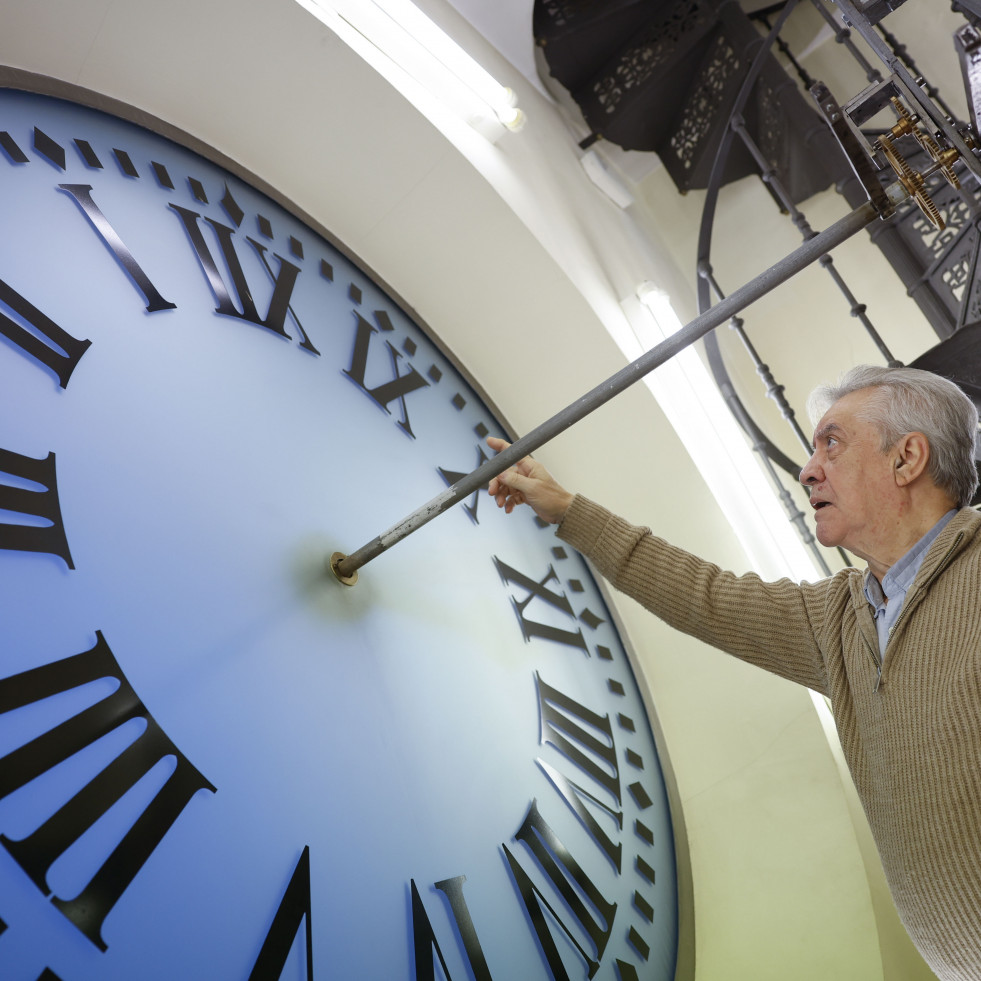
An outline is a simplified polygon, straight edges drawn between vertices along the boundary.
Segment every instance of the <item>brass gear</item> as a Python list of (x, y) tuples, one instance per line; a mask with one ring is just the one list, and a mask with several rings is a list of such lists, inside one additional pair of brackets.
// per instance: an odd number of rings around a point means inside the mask
[(906, 135), (912, 135), (919, 140), (919, 131), (917, 127), (920, 117), (910, 111), (898, 97), (893, 96), (890, 100), (899, 118), (897, 124), (891, 128), (891, 139), (898, 139)]
[(883, 134), (879, 139), (879, 145), (899, 181), (908, 192), (923, 213), (938, 230), (943, 230), (945, 226), (941, 213), (926, 190), (923, 176), (911, 168), (903, 156), (896, 149), (890, 137)]
[[(920, 117), (914, 113), (897, 97), (893, 96), (890, 101), (899, 118), (898, 122), (890, 130), (891, 136), (885, 138), (889, 141), (910, 135), (932, 159), (933, 165), (923, 177), (939, 172), (950, 185), (956, 189), (960, 189), (960, 181), (952, 167), (961, 154), (954, 148), (941, 149), (937, 142), (924, 130), (919, 127)], [(878, 145), (884, 149), (881, 138)]]
[(956, 189), (960, 188), (960, 182), (953, 168), (953, 164), (959, 157), (958, 151), (953, 148), (942, 150), (936, 142), (927, 134), (922, 134), (921, 145), (935, 163), (934, 172), (939, 172), (947, 181), (950, 185)]

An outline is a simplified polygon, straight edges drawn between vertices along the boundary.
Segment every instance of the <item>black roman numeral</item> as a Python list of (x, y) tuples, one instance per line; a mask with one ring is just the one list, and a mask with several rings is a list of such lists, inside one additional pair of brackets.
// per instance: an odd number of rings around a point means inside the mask
[(230, 287), (226, 282), (198, 222), (201, 214), (170, 203), (170, 208), (180, 217), (201, 267), (217, 301), (216, 313), (246, 321), (274, 332), (289, 339), (285, 324), (287, 316), (291, 314), (302, 339), (300, 346), (314, 353), (319, 353), (310, 342), (291, 306), (292, 294), (301, 268), (276, 254), (280, 269), (274, 274), (266, 255), (265, 247), (250, 237), (246, 238), (259, 257), (273, 282), (273, 290), (268, 309), (264, 317), (259, 314), (252, 292), (234, 245), (235, 229), (209, 218), (202, 219), (213, 229), (231, 281)]
[(52, 864), (147, 772), (165, 757), (176, 757), (175, 771), (76, 898), (65, 900), (54, 896), (52, 903), (101, 950), (107, 949), (100, 933), (104, 920), (196, 792), (216, 789), (194, 768), (160, 728), (131, 687), (100, 632), (95, 646), (86, 652), (0, 680), (0, 715), (99, 679), (114, 678), (119, 684), (115, 692), (0, 759), (0, 799), (4, 798), (131, 719), (143, 719), (147, 728), (134, 742), (27, 837), (15, 841), (0, 834), (0, 843), (46, 895), (51, 894), (45, 879)]
[(405, 397), (413, 391), (429, 386), (429, 382), (410, 365), (404, 374), (400, 374), (399, 366), (402, 356), (390, 342), (386, 341), (391, 363), (391, 378), (371, 388), (366, 380), (372, 338), (380, 331), (391, 331), (395, 329), (383, 311), (376, 312), (377, 329), (356, 311), (357, 326), (351, 366), (343, 371), (362, 391), (387, 413), (391, 414), (390, 403), (397, 400), (400, 404), (402, 416), (397, 425), (411, 437), (416, 438), (410, 424)]
[(309, 845), (305, 845), (249, 977), (249, 981), (279, 981), (302, 920), (306, 916), (306, 929), (305, 934), (307, 953), (307, 981), (314, 979)]
[(73, 198), (101, 239), (113, 253), (145, 300), (147, 312), (155, 312), (166, 309), (173, 309), (177, 305), (163, 298), (159, 292), (92, 197), (92, 186), (83, 184), (60, 184), (59, 187)]
[[(467, 878), (461, 875), (434, 884), (447, 898), (468, 959), (474, 981), (493, 981), (463, 894), (463, 884)], [(434, 951), (447, 981), (453, 981), (414, 880), (410, 880), (414, 952), (415, 956), (415, 981), (436, 981), (435, 967), (433, 959)]]
[(610, 816), (618, 828), (622, 830), (621, 787), (615, 744), (609, 715), (601, 716), (543, 682), (536, 672), (541, 724), (540, 742), (552, 745), (614, 800), (616, 809), (568, 778), (541, 758), (536, 760), (562, 797), (607, 856), (617, 871), (621, 871), (622, 844), (608, 835), (585, 804), (587, 800)]
[[(524, 822), (514, 838), (524, 843), (537, 861), (538, 866), (561, 897), (563, 909), (570, 911), (577, 929), (572, 929), (570, 924), (547, 899), (506, 844), (502, 845), (511, 872), (533, 924), (539, 943), (555, 981), (570, 981), (551, 931), (550, 922), (556, 923), (587, 964), (589, 978), (594, 976), (612, 932), (617, 904), (608, 902), (563, 843), (542, 817), (538, 809), (537, 801), (533, 801)], [(588, 952), (578, 939), (584, 932), (592, 945), (592, 953)]]
[[(70, 569), (74, 568), (63, 524), (57, 490), (55, 454), (50, 452), (43, 460), (29, 457), (0, 448), (0, 509), (26, 515), (47, 523), (41, 525), (0, 523), (0, 549), (49, 553), (61, 557)], [(19, 482), (30, 486), (16, 486), (4, 481), (5, 474)]]
[(569, 630), (529, 619), (524, 613), (533, 599), (539, 599), (552, 608), (560, 611), (575, 622), (575, 612), (566, 595), (548, 588), (547, 584), (559, 579), (554, 567), (550, 565), (542, 581), (537, 581), (511, 567), (495, 556), (494, 563), (504, 584), (512, 583), (528, 591), (528, 595), (520, 602), (512, 596), (511, 602), (526, 642), (536, 637), (553, 641), (579, 649), (589, 657), (588, 646), (581, 629)]
[(266, 248), (251, 237), (247, 239), (256, 252), (274, 285), (274, 289), (267, 315), (261, 325), (279, 324), (281, 329), (271, 328), (284, 335), (286, 314), (290, 315), (302, 339), (299, 346), (316, 355), (321, 354), (310, 341), (290, 302), (298, 273), (300, 269), (276, 253), (273, 254), (279, 263), (279, 273), (274, 273), (266, 254)]
[(59, 380), (60, 386), (66, 388), (71, 375), (82, 356), (91, 344), (90, 340), (80, 340), (69, 334), (5, 282), (0, 279), (0, 302), (17, 315), (33, 329), (29, 330), (0, 311), (0, 332), (25, 354), (41, 363), (51, 370)]
[[(479, 499), (483, 496), (481, 491), (486, 491), (489, 481), (471, 495), (470, 502), (463, 505), (465, 511), (474, 524), (479, 524), (477, 513)], [(464, 477), (468, 473), (452, 471), (438, 467), (438, 471), (449, 487)], [(487, 461), (488, 457), (482, 446), (478, 445), (477, 450), (477, 461), (474, 470)]]

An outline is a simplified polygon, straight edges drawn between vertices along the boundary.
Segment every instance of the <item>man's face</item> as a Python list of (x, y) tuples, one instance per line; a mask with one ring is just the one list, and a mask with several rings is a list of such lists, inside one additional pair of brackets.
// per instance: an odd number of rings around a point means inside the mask
[(863, 407), (871, 395), (871, 390), (862, 390), (848, 395), (835, 402), (817, 425), (814, 436), (814, 452), (800, 475), (800, 481), (810, 490), (810, 503), (814, 509), (818, 540), (825, 546), (842, 546), (861, 558), (870, 559), (875, 557), (878, 544), (885, 540), (901, 515), (897, 511), (894, 453), (880, 451), (881, 438), (875, 426), (861, 417)]

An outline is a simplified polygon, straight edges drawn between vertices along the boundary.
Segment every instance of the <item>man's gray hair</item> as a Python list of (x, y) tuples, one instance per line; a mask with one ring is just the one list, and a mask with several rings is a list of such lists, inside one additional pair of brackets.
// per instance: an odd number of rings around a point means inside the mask
[(978, 411), (971, 399), (953, 382), (936, 374), (919, 369), (904, 367), (891, 368), (859, 365), (844, 373), (838, 383), (819, 387), (810, 396), (806, 407), (815, 424), (834, 402), (851, 393), (866, 389), (875, 389), (863, 415), (878, 428), (881, 436), (881, 451), (885, 452), (903, 436), (911, 432), (922, 432), (930, 445), (929, 475), (936, 485), (948, 493), (958, 506), (970, 505), (978, 485), (978, 474), (974, 459), (978, 429)]

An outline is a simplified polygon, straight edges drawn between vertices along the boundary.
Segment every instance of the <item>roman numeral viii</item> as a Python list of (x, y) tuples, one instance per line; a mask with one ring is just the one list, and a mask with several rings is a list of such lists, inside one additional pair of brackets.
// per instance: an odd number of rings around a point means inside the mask
[(404, 373), (400, 372), (399, 364), (403, 357), (390, 341), (386, 341), (391, 367), (391, 378), (376, 384), (378, 377), (372, 377), (372, 385), (367, 380), (372, 338), (381, 331), (390, 332), (395, 329), (385, 311), (375, 311), (376, 328), (356, 311), (357, 326), (351, 366), (343, 371), (362, 391), (387, 413), (391, 413), (389, 406), (394, 401), (400, 405), (402, 418), (397, 424), (409, 437), (415, 437), (410, 424), (406, 402), (407, 395), (416, 390), (427, 387), (431, 384), (410, 365)]
[(49, 697), (101, 679), (112, 679), (119, 684), (112, 694), (0, 758), (0, 800), (7, 797), (130, 720), (139, 719), (146, 723), (143, 733), (37, 828), (18, 841), (0, 834), (0, 843), (45, 895), (50, 895), (46, 877), (52, 864), (118, 800), (158, 763), (169, 757), (177, 762), (166, 782), (74, 899), (51, 898), (52, 903), (101, 950), (107, 949), (101, 933), (104, 920), (197, 791), (216, 789), (194, 768), (160, 728), (129, 684), (101, 633), (97, 633), (97, 644), (85, 652), (0, 680), (0, 714), (13, 712)]
[[(180, 218), (207, 280), (218, 303), (214, 312), (266, 328), (284, 337), (289, 338), (285, 325), (287, 316), (291, 315), (302, 339), (299, 345), (315, 354), (320, 354), (309, 340), (291, 306), (292, 294), (300, 271), (299, 267), (276, 254), (279, 265), (278, 271), (274, 273), (266, 257), (266, 248), (250, 236), (246, 239), (262, 263), (273, 283), (273, 290), (265, 316), (260, 315), (249, 283), (234, 244), (235, 229), (185, 208), (172, 204), (168, 205)], [(212, 229), (231, 282), (227, 282), (204, 236), (199, 219)]]

